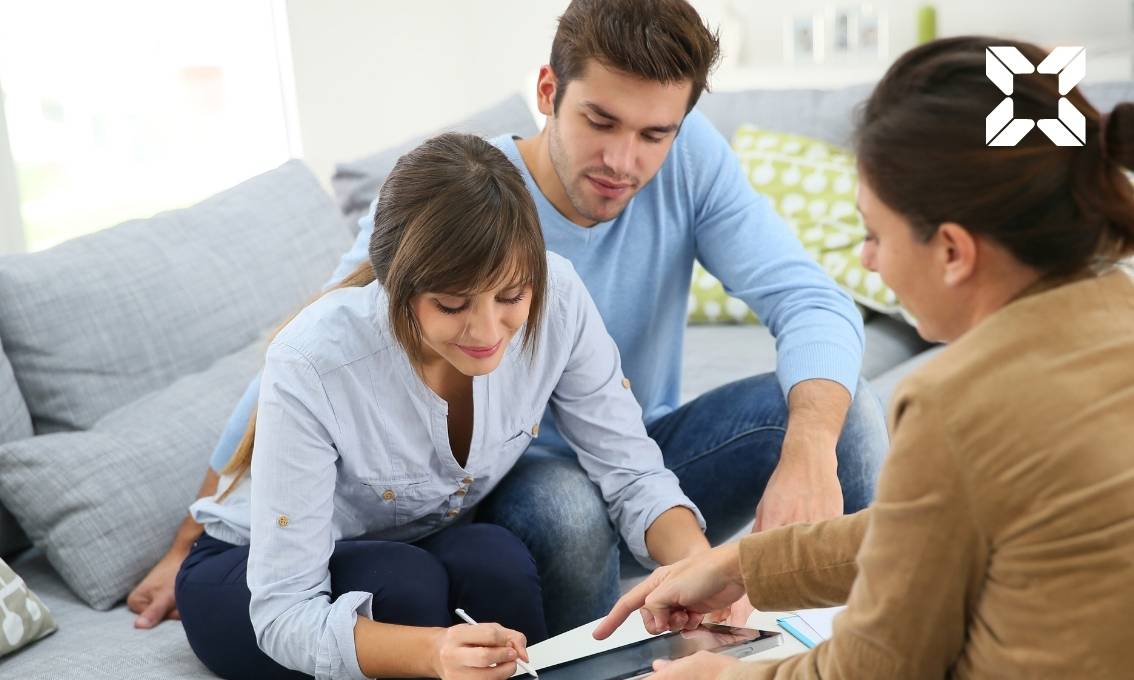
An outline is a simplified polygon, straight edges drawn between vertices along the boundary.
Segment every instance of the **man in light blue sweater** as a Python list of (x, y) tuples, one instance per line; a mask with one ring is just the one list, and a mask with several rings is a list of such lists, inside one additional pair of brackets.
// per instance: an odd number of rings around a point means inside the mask
[[(863, 348), (862, 318), (852, 302), (811, 259), (765, 198), (752, 190), (727, 142), (694, 107), (718, 55), (717, 39), (684, 0), (575, 0), (561, 17), (549, 64), (541, 68), (537, 86), (538, 104), (548, 123), (540, 134), (529, 139), (491, 139), (521, 170), (537, 205), (548, 248), (568, 258), (582, 278), (620, 352), (626, 383), (642, 407), (646, 426), (684, 490), (704, 514), (713, 544), (727, 539), (755, 517), (755, 531), (823, 519), (864, 508), (872, 498), (877, 471), (888, 444), (881, 406), (859, 377)], [(554, 399), (535, 441), (518, 465), (478, 509), (478, 518), (508, 527), (527, 544), (539, 567), (551, 635), (604, 616), (619, 595), (620, 551), (603, 499), (556, 428)], [(694, 259), (753, 309), (777, 340), (776, 373), (743, 378), (682, 405), (679, 401), (685, 318)], [(212, 459), (213, 469), (223, 467), (243, 432), (258, 391), (258, 380), (248, 389)], [(335, 282), (365, 260), (373, 219), (363, 218), (358, 239), (335, 273)], [(153, 574), (138, 587), (153, 602), (163, 579)], [(167, 613), (153, 606), (146, 610), (150, 621)], [(742, 621), (751, 610), (743, 602), (735, 606)], [(666, 564), (688, 555), (664, 555)]]

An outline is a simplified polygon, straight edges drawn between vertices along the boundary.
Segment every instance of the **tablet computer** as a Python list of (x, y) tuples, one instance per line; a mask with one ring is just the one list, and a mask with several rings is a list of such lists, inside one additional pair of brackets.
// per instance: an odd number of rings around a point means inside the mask
[(695, 630), (665, 633), (635, 643), (538, 670), (541, 680), (626, 680), (643, 677), (652, 672), (652, 662), (657, 659), (678, 659), (704, 650), (740, 658), (782, 644), (780, 633), (776, 632), (713, 624), (703, 624)]

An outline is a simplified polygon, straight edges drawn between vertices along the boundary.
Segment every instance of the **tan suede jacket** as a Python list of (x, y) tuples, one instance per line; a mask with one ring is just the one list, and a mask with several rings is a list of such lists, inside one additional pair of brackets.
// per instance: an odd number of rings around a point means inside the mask
[(832, 638), (806, 653), (778, 661), (737, 664), (720, 677), (724, 680), (803, 678), (882, 680), (892, 678), (1134, 678), (1134, 284), (1126, 272), (1117, 271), (1023, 296), (983, 321), (902, 383), (891, 402), (892, 449), (882, 471), (875, 503), (860, 513), (820, 523), (787, 527), (747, 537), (740, 546), (746, 590), (757, 609), (780, 610), (847, 604), (847, 610), (836, 619)]

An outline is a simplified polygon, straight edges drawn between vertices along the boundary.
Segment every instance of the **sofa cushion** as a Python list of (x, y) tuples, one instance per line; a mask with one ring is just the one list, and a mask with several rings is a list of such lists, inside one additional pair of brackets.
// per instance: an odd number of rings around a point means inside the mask
[[(5, 414), (0, 420), (0, 444), (32, 436), (32, 425), (26, 406), (17, 386), (10, 364), (3, 351), (2, 341), (0, 341), (0, 414)], [(0, 505), (0, 559), (13, 554), (28, 546), (27, 538), (7, 509)]]
[(0, 657), (7, 655), (55, 631), (57, 627), (50, 612), (37, 595), (33, 593), (16, 572), (4, 561), (0, 559), (0, 607), (3, 611), (3, 616), (0, 622)]
[(857, 171), (853, 154), (842, 148), (805, 136), (785, 133), (744, 125), (734, 135), (732, 146), (753, 189), (764, 195), (793, 231), (808, 253), (841, 288), (863, 307), (885, 314), (897, 314), (900, 310), (896, 296), (884, 283), (880, 275), (867, 269), (860, 259), (866, 236), (866, 226), (856, 208)]
[(199, 488), (211, 452), (234, 405), (261, 363), (266, 346), (266, 337), (221, 360), (207, 370), (180, 379), (165, 388), (105, 415), (90, 431), (43, 435), (0, 446), (0, 497), (76, 595), (95, 608), (108, 609), (125, 596), (129, 590), (167, 550), (178, 525)]
[(491, 137), (506, 134), (513, 134), (525, 137), (536, 134), (539, 130), (523, 98), (516, 94), (459, 122), (428, 134), (415, 136), (399, 144), (362, 158), (337, 165), (332, 181), (332, 185), (342, 211), (353, 226), (368, 210), (369, 205), (377, 195), (379, 188), (400, 156), (406, 153), (428, 138), (447, 131), (454, 131)]
[[(857, 106), (869, 96), (875, 86), (872, 82), (835, 89), (754, 89), (738, 91), (708, 92), (699, 100), (698, 109), (707, 116), (721, 134), (730, 140), (740, 125), (747, 124), (811, 137), (848, 148), (852, 147), (852, 136), (857, 114)], [(1134, 100), (1134, 80), (1082, 84), (1080, 88), (1085, 97), (1100, 111), (1110, 111), (1118, 102)]]
[(905, 378), (914, 373), (926, 363), (932, 359), (945, 349), (946, 345), (940, 345), (923, 352), (900, 364), (879, 376), (873, 382), (874, 390), (884, 405), (888, 410), (890, 400), (897, 387)]
[(105, 414), (241, 348), (296, 309), (324, 283), (350, 240), (336, 207), (304, 164), (292, 161), (188, 208), (162, 213), (67, 242), (44, 252), (0, 257), (0, 334), (37, 434), (87, 428)]
[(745, 124), (807, 136), (840, 146), (850, 147), (855, 117), (855, 107), (871, 93), (874, 84), (864, 84), (831, 90), (809, 89), (758, 89), (728, 92), (709, 92), (701, 98), (698, 107), (726, 139), (731, 139), (738, 129)]
[(152, 630), (137, 629), (132, 625), (136, 616), (123, 605), (106, 612), (92, 609), (72, 593), (50, 566), (39, 550), (29, 550), (11, 563), (50, 609), (61, 629), (49, 637), (0, 662), (0, 677), (28, 680), (45, 680), (59, 678), (82, 678), (86, 680), (163, 680), (216, 679), (191, 651), (180, 620), (166, 621)]
[(0, 444), (32, 436), (32, 423), (25, 403), (16, 383), (12, 368), (4, 351), (2, 338), (0, 338), (0, 414), (5, 414), (0, 420)]

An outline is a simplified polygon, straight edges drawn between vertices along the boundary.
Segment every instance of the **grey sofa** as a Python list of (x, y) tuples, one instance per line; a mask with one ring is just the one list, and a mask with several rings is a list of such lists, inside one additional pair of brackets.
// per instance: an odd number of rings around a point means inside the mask
[[(137, 631), (121, 598), (167, 547), (173, 530), (194, 495), (225, 418), (258, 365), (268, 331), (317, 291), (352, 238), (354, 218), (363, 210), (398, 155), (408, 144), (340, 167), (335, 182), (338, 207), (301, 163), (294, 161), (189, 208), (121, 225), (38, 254), (0, 257), (0, 501), (12, 511), (34, 548), (6, 512), (0, 512), (0, 553), (44, 600), (58, 622), (60, 631), (0, 661), (2, 678), (212, 678), (191, 652), (179, 622), (167, 622), (150, 631)], [(851, 125), (851, 109), (867, 93), (867, 89), (725, 93), (706, 96), (700, 107), (727, 137), (744, 122), (846, 144)], [(685, 398), (739, 377), (774, 368), (774, 343), (763, 327), (718, 326), (689, 328), (685, 362)], [(925, 356), (926, 346), (904, 322), (877, 316), (868, 320), (865, 371), (884, 398), (895, 382)], [(532, 134), (536, 128), (519, 97), (452, 127), (487, 134)], [(1115, 84), (1105, 100), (1134, 99), (1134, 86)]]

